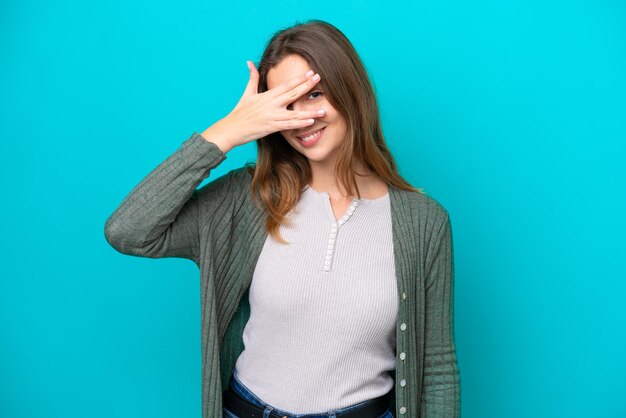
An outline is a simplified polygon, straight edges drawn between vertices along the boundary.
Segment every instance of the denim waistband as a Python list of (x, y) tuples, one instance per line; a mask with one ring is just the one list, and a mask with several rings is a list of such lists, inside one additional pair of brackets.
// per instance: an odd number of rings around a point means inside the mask
[(280, 415), (289, 418), (326, 418), (334, 416), (340, 417), (343, 414), (357, 410), (375, 401), (373, 399), (367, 400), (341, 409), (331, 410), (322, 413), (312, 414), (299, 414), (277, 408), (263, 401), (257, 396), (240, 381), (237, 376), (237, 370), (233, 368), (233, 373), (230, 382), (230, 387), (239, 394), (251, 403), (262, 408), (268, 408), (274, 411)]

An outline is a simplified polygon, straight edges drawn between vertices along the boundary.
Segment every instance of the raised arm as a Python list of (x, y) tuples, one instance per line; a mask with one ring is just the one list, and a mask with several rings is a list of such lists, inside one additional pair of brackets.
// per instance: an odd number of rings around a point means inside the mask
[(454, 311), (453, 306), (454, 264), (452, 234), (449, 216), (446, 211), (445, 217), (439, 228), (438, 237), (434, 246), (435, 255), (428, 273), (426, 283), (426, 320), (425, 343), (425, 362), (421, 412), (420, 417), (425, 418), (456, 418), (460, 416), (460, 374), (458, 369), (454, 338)]
[(222, 204), (226, 194), (230, 189), (234, 170), (197, 190), (196, 188), (209, 173), (226, 158), (226, 151), (278, 131), (297, 129), (310, 126), (320, 115), (317, 110), (293, 111), (286, 109), (290, 102), (307, 93), (320, 80), (308, 72), (262, 93), (258, 93), (259, 74), (253, 63), (249, 62), (250, 77), (244, 93), (235, 107), (229, 114), (212, 125), (200, 135), (195, 133), (173, 154), (158, 166), (131, 191), (105, 223), (105, 236), (110, 245), (124, 254), (153, 258), (168, 257), (188, 258), (199, 264), (200, 239), (198, 222), (200, 205), (202, 204), (202, 217), (211, 216), (211, 210)]
[(216, 198), (228, 189), (232, 171), (199, 189), (196, 187), (210, 174), (211, 170), (226, 159), (226, 154), (216, 143), (210, 142), (198, 133), (194, 133), (171, 155), (148, 174), (125, 198), (118, 207), (107, 219), (105, 225), (105, 236), (110, 245), (123, 254), (152, 258), (175, 257), (191, 259), (198, 264), (199, 252), (198, 203), (200, 194), (211, 193)]

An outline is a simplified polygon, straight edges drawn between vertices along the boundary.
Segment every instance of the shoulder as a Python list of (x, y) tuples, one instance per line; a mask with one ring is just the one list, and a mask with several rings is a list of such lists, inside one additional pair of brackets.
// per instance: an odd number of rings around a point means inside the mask
[(243, 165), (238, 167), (231, 170), (226, 174), (230, 178), (231, 188), (237, 193), (235, 194), (241, 198), (245, 198), (248, 195), (243, 191), (249, 191), (253, 176), (254, 172), (254, 167), (250, 165), (253, 163), (247, 163)]
[(429, 266), (443, 241), (449, 238), (451, 229), (450, 217), (448, 211), (440, 201), (434, 197), (420, 192), (400, 190), (395, 189), (396, 201), (394, 218), (399, 235), (408, 235), (415, 246), (421, 250), (423, 266)]
[(237, 184), (241, 184), (245, 185), (250, 184), (254, 173), (254, 167), (251, 163), (247, 163), (242, 166), (232, 169), (228, 174), (232, 176), (232, 181), (236, 182)]
[(254, 174), (254, 163), (247, 162), (244, 165), (231, 169), (226, 175), (229, 179), (232, 200), (235, 207), (256, 207), (252, 194), (251, 185)]
[(204, 207), (219, 206), (229, 206), (233, 207), (245, 200), (245, 194), (242, 193), (246, 185), (250, 183), (250, 177), (245, 174), (245, 166), (232, 169), (212, 179), (206, 184), (193, 192), (192, 199), (197, 200), (200, 205)]
[(221, 186), (221, 188), (228, 189), (228, 191), (240, 190), (251, 183), (252, 175), (249, 169), (247, 163), (246, 165), (238, 167), (231, 169), (215, 179), (204, 187), (208, 186), (212, 184)]
[(444, 222), (449, 222), (449, 213), (446, 207), (436, 198), (428, 194), (394, 188), (393, 191), (397, 202), (396, 209), (402, 215), (410, 217), (413, 221), (417, 220), (420, 223), (436, 224), (440, 225)]

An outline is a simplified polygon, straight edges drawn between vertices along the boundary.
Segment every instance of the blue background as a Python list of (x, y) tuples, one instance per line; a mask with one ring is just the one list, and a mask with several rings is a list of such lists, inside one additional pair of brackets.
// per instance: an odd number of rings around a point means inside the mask
[[(310, 18), (325, 19), (346, 33), (360, 54), (376, 87), (387, 140), (405, 178), (440, 201), (450, 211), (455, 247), (455, 330), (462, 384), (462, 415), (467, 418), (625, 417), (626, 360), (625, 252), (626, 6), (622, 1), (597, 0), (425, 1), (398, 3), (355, 1), (290, 1), (240, 2), (230, 5), (196, 1), (161, 2), (116, 0), (94, 4), (66, 1), (4, 1), (0, 6), (0, 108), (2, 223), (0, 278), (0, 416), (9, 418), (140, 417), (200, 417), (201, 383), (199, 273), (194, 263), (181, 259), (145, 259), (120, 255), (104, 241), (104, 222), (130, 190), (195, 131), (200, 132), (227, 114), (238, 102), (248, 80), (247, 59), (258, 62), (266, 42), (276, 30)], [(230, 151), (227, 160), (212, 172), (210, 179), (257, 157), (254, 142)]]

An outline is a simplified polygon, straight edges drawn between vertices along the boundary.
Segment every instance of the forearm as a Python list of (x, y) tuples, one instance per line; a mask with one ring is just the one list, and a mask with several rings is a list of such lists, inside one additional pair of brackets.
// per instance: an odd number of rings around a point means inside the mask
[(154, 169), (132, 189), (119, 206), (107, 219), (105, 225), (105, 235), (108, 242), (119, 251), (126, 254), (150, 257), (165, 257), (169, 256), (195, 258), (197, 247), (197, 208), (190, 200), (195, 189), (209, 174), (211, 170), (222, 162), (227, 157), (216, 144), (205, 141), (202, 136), (195, 133), (171, 155)]

